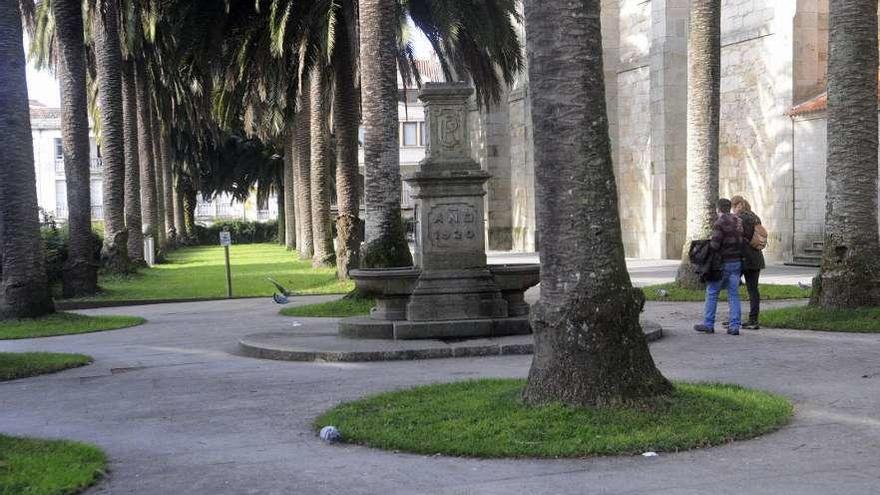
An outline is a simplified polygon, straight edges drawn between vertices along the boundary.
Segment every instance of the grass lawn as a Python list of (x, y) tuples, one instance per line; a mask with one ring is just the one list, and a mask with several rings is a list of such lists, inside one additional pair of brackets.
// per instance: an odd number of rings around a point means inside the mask
[(59, 495), (77, 493), (90, 486), (103, 476), (107, 461), (103, 452), (95, 446), (71, 441), (33, 439), (0, 435), (0, 495)]
[(131, 316), (108, 315), (104, 316), (91, 316), (72, 313), (59, 312), (44, 317), (29, 319), (0, 320), (0, 339), (20, 339), (95, 332), (129, 327), (141, 324), (145, 322), (143, 318)]
[[(127, 276), (103, 276), (99, 282), (103, 293), (89, 300), (136, 300), (171, 299), (221, 298), (226, 296), (226, 283), (224, 251), (220, 246), (182, 247), (169, 253), (165, 263), (141, 270), (138, 274)], [(340, 282), (335, 278), (335, 268), (312, 269), (310, 261), (301, 261), (296, 254), (288, 251), (282, 245), (266, 244), (232, 245), (230, 251), (233, 295), (238, 297), (247, 296), (271, 296), (275, 289), (266, 278), (271, 277), (290, 291), (299, 294), (322, 294), (345, 293), (353, 289), (352, 282)]]
[(86, 365), (94, 360), (89, 356), (77, 354), (33, 352), (23, 353), (10, 353), (2, 352), (0, 356), (0, 381), (10, 380), (40, 375)]
[(880, 308), (864, 308), (852, 310), (829, 310), (813, 307), (799, 306), (761, 311), (760, 322), (762, 326), (778, 328), (861, 333), (880, 333)]
[(364, 315), (369, 315), (371, 307), (375, 306), (375, 301), (371, 299), (359, 298), (354, 299), (342, 299), (321, 303), (285, 308), (280, 311), (281, 315), (285, 316), (308, 317), (344, 317)]
[[(672, 301), (676, 302), (687, 301), (703, 301), (705, 297), (705, 291), (684, 289), (677, 286), (674, 282), (647, 286), (642, 288), (648, 301)], [(801, 289), (796, 285), (768, 284), (758, 284), (762, 300), (794, 299), (809, 298), (811, 294), (811, 289)], [(748, 294), (745, 286), (740, 286), (739, 292), (742, 300), (748, 300)], [(728, 299), (726, 290), (720, 293), (720, 300), (724, 301)], [(659, 292), (664, 289), (667, 293), (667, 297), (661, 297)]]
[(576, 408), (559, 405), (529, 407), (521, 403), (520, 396), (525, 380), (507, 379), (486, 379), (425, 386), (375, 396), (338, 406), (318, 418), (314, 425), (316, 429), (332, 424), (340, 430), (344, 441), (384, 449), (419, 453), (482, 457), (574, 457), (598, 455), (636, 454), (648, 451), (673, 451), (713, 445), (754, 437), (774, 430), (787, 423), (793, 413), (791, 403), (781, 397), (732, 385), (679, 383), (671, 396), (645, 408)]

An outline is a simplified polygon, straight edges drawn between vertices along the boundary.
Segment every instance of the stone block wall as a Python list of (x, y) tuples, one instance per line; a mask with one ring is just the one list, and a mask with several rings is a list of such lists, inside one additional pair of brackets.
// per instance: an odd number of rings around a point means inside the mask
[(804, 117), (799, 117), (794, 120), (794, 196), (793, 200), (794, 216), (794, 254), (801, 253), (806, 248), (812, 247), (814, 242), (823, 241), (825, 206), (825, 170), (827, 146), (826, 141), (826, 120), (823, 114)]

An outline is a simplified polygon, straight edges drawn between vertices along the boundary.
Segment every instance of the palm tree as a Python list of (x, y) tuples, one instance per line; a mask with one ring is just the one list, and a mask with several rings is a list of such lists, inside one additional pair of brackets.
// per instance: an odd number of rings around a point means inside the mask
[(90, 149), (87, 94), (86, 89), (86, 69), (82, 3), (78, 0), (53, 0), (50, 5), (55, 27), (55, 34), (58, 46), (57, 73), (61, 95), (61, 124), (68, 208), (68, 225), (70, 236), (68, 247), (68, 257), (65, 263), (63, 279), (63, 296), (68, 298), (92, 295), (97, 291), (97, 265), (94, 259), (94, 238), (91, 231), (90, 186)]
[(175, 229), (175, 221), (172, 173), (173, 161), (171, 151), (171, 144), (168, 135), (171, 130), (164, 130), (160, 139), (162, 150), (162, 198), (167, 242), (172, 248), (177, 241), (177, 233)]
[(300, 100), (302, 106), (296, 111), (294, 128), (296, 135), (296, 141), (294, 145), (294, 151), (295, 155), (294, 162), (297, 169), (295, 180), (296, 197), (298, 202), (296, 210), (297, 225), (301, 236), (296, 242), (301, 259), (312, 259), (314, 251), (313, 224), (313, 213), (311, 203), (311, 143), (310, 106), (311, 94), (308, 82), (304, 81)]
[(526, 32), (534, 130), (534, 147), (538, 229), (542, 240), (540, 298), (530, 313), (536, 348), (523, 398), (531, 404), (558, 402), (576, 406), (601, 406), (630, 403), (671, 392), (671, 385), (655, 367), (638, 320), (645, 299), (642, 291), (632, 287), (625, 263), (605, 104), (600, 18), (600, 0), (526, 0), (525, 7)]
[(294, 145), (293, 143), (294, 133), (290, 132), (282, 137), (284, 144), (283, 185), (279, 189), (279, 236), (288, 250), (295, 250), (297, 246), (296, 232), (297, 232), (295, 205), (294, 182)]
[(398, 15), (396, 2), (385, 0), (359, 0), (361, 91), (364, 133), (364, 156), (365, 178), (364, 196), (366, 208), (366, 243), (361, 252), (361, 262), (364, 267), (388, 267), (412, 265), (412, 258), (405, 236), (400, 210), (401, 183), (399, 157), (397, 102), (398, 98), (397, 79), (397, 43)]
[(352, 41), (349, 34), (354, 25), (348, 23), (348, 28), (340, 28), (335, 53), (336, 59), (333, 64), (335, 75), (333, 110), (333, 122), (336, 141), (336, 181), (337, 213), (336, 227), (337, 235), (337, 246), (336, 253), (338, 278), (346, 280), (350, 270), (358, 267), (360, 241), (359, 234), (358, 155), (358, 126), (359, 122), (358, 101), (358, 89), (355, 84), (355, 73)]
[(133, 60), (125, 60), (122, 67), (123, 111), (125, 146), (125, 219), (128, 230), (128, 252), (132, 262), (139, 266), (145, 264), (144, 256), (140, 177), (138, 118), (136, 88), (134, 64)]
[(34, 160), (26, 79), (26, 69), (22, 35), (22, 21), (20, 7), (16, 0), (0, 0), (0, 67), (4, 67), (0, 74), (0, 135), (16, 145), (8, 147), (0, 164), (0, 271), (2, 278), (0, 285), (0, 319), (34, 317), (54, 312), (54, 307), (46, 276), (39, 227)]
[[(151, 114), (153, 154), (154, 160), (153, 164), (152, 177), (154, 182), (155, 194), (154, 198), (156, 210), (156, 226), (157, 234), (156, 243), (160, 251), (164, 252), (167, 243), (164, 208), (164, 193), (162, 181), (164, 176), (162, 172), (163, 161), (162, 156), (163, 144), (161, 126), (162, 116), (154, 102), (151, 102)], [(158, 84), (154, 83), (151, 87), (155, 89)]]
[(880, 235), (878, 231), (878, 135), (877, 102), (878, 95), (877, 74), (878, 70), (877, 3), (865, 0), (830, 0), (830, 33), (829, 40), (826, 196), (826, 213), (823, 255), (819, 274), (815, 277), (811, 304), (827, 308), (853, 308), (867, 306), (880, 306)]
[(158, 214), (155, 189), (155, 166), (152, 117), (152, 107), (149, 96), (151, 87), (143, 60), (138, 60), (135, 65), (136, 100), (138, 117), (137, 123), (138, 127), (138, 139), (141, 187), (142, 221), (144, 225), (144, 231), (149, 233), (155, 242), (158, 242)]
[(183, 197), (182, 180), (179, 171), (173, 175), (174, 226), (178, 242), (185, 243), (189, 241), (186, 231), (186, 223), (184, 219)]
[(333, 247), (330, 211), (330, 187), (329, 134), (328, 121), (330, 108), (328, 93), (325, 89), (325, 80), (321, 71), (322, 67), (317, 66), (312, 69), (310, 86), (311, 96), (310, 118), (311, 142), (311, 169), (310, 173), (311, 187), (311, 200), (313, 243), (313, 263), (314, 267), (323, 266), (332, 266), (335, 262), (335, 253)]
[(688, 44), (687, 160), (687, 241), (683, 247), (682, 260), (676, 280), (680, 286), (693, 289), (703, 288), (702, 282), (695, 273), (688, 257), (691, 241), (709, 238), (716, 216), (715, 207), (719, 194), (720, 69), (721, 65), (720, 33), (721, 29), (721, 0), (694, 0), (691, 5)]
[(123, 112), (120, 41), (119, 37), (117, 0), (94, 0), (92, 15), (90, 15), (98, 81), (98, 90), (102, 132), (104, 238), (102, 256), (105, 260), (105, 269), (113, 273), (125, 273), (131, 271), (131, 264), (127, 251), (127, 234), (124, 213), (125, 170)]

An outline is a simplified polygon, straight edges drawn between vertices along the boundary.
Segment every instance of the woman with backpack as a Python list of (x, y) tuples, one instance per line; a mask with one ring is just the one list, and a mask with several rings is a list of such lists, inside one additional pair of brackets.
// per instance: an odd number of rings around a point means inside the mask
[(740, 218), (743, 228), (743, 256), (742, 273), (745, 279), (750, 301), (750, 311), (748, 321), (742, 325), (742, 329), (760, 329), (758, 322), (760, 308), (760, 295), (758, 286), (760, 271), (765, 268), (765, 261), (762, 251), (766, 245), (768, 234), (760, 219), (752, 210), (749, 202), (739, 195), (738, 195), (731, 198), (732, 212)]

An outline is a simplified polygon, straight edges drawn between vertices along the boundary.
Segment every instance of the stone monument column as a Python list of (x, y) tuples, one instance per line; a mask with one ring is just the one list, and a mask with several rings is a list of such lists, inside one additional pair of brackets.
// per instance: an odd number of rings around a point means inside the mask
[(416, 262), (421, 272), (407, 308), (408, 320), (413, 321), (503, 318), (508, 316), (507, 304), (486, 264), (484, 227), (484, 185), (492, 176), (471, 158), (467, 121), (468, 117), (467, 101), (473, 90), (466, 83), (427, 83), (422, 90), (419, 98), (424, 102), (428, 137), (426, 156), (419, 164), (417, 171), (404, 179), (412, 186), (418, 224)]

